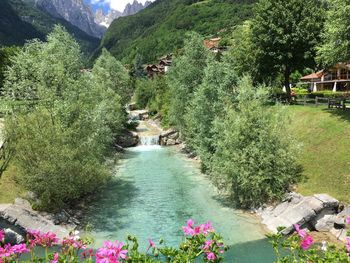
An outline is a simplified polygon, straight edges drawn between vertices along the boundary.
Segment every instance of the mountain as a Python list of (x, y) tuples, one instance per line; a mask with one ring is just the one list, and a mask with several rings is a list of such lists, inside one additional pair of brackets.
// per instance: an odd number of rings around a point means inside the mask
[(128, 16), (133, 15), (137, 13), (148, 6), (153, 2), (149, 1), (146, 1), (144, 5), (136, 0), (134, 0), (134, 2), (132, 4), (128, 3), (125, 8), (123, 14), (123, 16)]
[(136, 0), (132, 3), (132, 4), (128, 3), (125, 8), (123, 12), (120, 12), (116, 10), (110, 10), (107, 15), (104, 15), (103, 11), (102, 9), (98, 9), (95, 14), (95, 22), (107, 28), (108, 28), (113, 21), (118, 18), (121, 17), (133, 15), (144, 9), (152, 3), (151, 1), (146, 1), (145, 4), (140, 3)]
[(163, 0), (158, 0), (133, 16), (121, 17), (113, 21), (102, 39), (99, 49), (95, 52), (94, 57), (98, 55), (102, 48), (109, 50), (117, 59), (121, 60), (125, 63), (130, 63), (138, 52), (143, 58), (144, 62), (153, 62), (156, 58), (182, 47), (185, 34), (189, 31), (195, 31), (206, 37), (229, 35), (232, 27), (251, 17), (253, 13), (252, 9), (256, 0)]
[(52, 31), (54, 25), (59, 24), (65, 27), (70, 34), (73, 35), (80, 45), (85, 53), (91, 53), (99, 46), (99, 39), (88, 35), (83, 31), (61, 18), (54, 17), (43, 11), (36, 6), (35, 0), (0, 0), (0, 45), (23, 45), (27, 40), (36, 38), (44, 40), (46, 35)]
[(84, 3), (83, 0), (36, 0), (36, 5), (44, 11), (57, 18), (63, 19), (82, 30), (91, 36), (101, 38), (105, 31), (105, 27), (98, 25), (95, 21), (95, 16), (91, 8)]

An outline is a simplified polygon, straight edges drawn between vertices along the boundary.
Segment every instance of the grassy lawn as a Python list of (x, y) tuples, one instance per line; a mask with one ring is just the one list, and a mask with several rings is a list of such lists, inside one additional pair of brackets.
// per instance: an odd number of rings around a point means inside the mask
[(16, 168), (10, 164), (9, 166), (2, 176), (0, 180), (0, 204), (3, 203), (12, 203), (16, 197), (19, 197), (24, 195), (25, 191), (19, 187), (19, 186), (16, 182)]
[(298, 185), (297, 191), (304, 195), (308, 195), (316, 193), (327, 193), (344, 202), (350, 203), (350, 110), (345, 111), (333, 109), (329, 110), (323, 107), (301, 106), (291, 106), (289, 109), (293, 116), (292, 123), (293, 121), (292, 129), (302, 146), (300, 161), (303, 166), (306, 179)]

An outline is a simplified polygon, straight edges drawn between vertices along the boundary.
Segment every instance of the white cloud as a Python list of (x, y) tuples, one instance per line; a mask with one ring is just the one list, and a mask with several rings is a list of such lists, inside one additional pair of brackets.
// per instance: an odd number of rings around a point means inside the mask
[[(112, 9), (120, 11), (123, 11), (125, 7), (128, 3), (131, 3), (135, 0), (91, 0), (89, 1), (93, 4), (101, 5), (105, 5), (109, 6)], [(138, 2), (140, 2), (144, 3), (148, 0), (138, 0)]]

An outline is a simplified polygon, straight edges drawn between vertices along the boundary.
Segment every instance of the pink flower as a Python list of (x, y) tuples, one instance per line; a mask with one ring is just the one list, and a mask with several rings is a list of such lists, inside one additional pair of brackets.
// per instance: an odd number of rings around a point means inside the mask
[(308, 235), (301, 241), (301, 246), (303, 250), (308, 250), (313, 243), (314, 242), (312, 236)]
[(191, 219), (190, 218), (187, 222), (187, 226), (192, 228), (194, 224), (194, 221)]
[(27, 248), (25, 244), (21, 244), (12, 246), (10, 244), (6, 244), (4, 247), (0, 247), (0, 258), (7, 258), (17, 254), (18, 255), (22, 255), (20, 254), (31, 252)]
[(348, 252), (350, 253), (350, 238), (347, 238), (347, 242), (346, 247)]
[(203, 234), (207, 235), (209, 232), (213, 232), (215, 231), (211, 224), (211, 222), (208, 222), (202, 225), (201, 226), (203, 233)]
[(306, 233), (304, 230), (301, 230), (299, 225), (297, 224), (295, 224), (293, 225), (296, 231), (301, 238), (305, 238), (307, 234)]
[(208, 251), (214, 242), (213, 240), (206, 240), (204, 246), (203, 245), (203, 250)]
[(124, 259), (127, 257), (126, 255), (128, 251), (122, 249), (124, 245), (124, 243), (116, 241), (113, 243), (109, 241), (105, 241), (103, 247), (98, 249), (96, 253), (96, 263), (120, 263), (119, 259)]
[(40, 231), (34, 230), (28, 230), (29, 242), (31, 247), (36, 247), (34, 246), (39, 245), (45, 247), (51, 247), (59, 242), (59, 240), (56, 235), (57, 234), (51, 233), (53, 232), (41, 233)]
[(59, 258), (59, 254), (57, 253), (55, 253), (54, 256), (53, 261), (52, 259), (51, 263), (58, 263)]
[(346, 222), (348, 223), (346, 224), (350, 224), (350, 214), (347, 218)]
[(0, 242), (2, 242), (3, 241), (5, 237), (5, 233), (4, 230), (0, 230)]
[(18, 244), (20, 245), (16, 245), (12, 246), (11, 251), (15, 254), (21, 254), (30, 252), (30, 251), (26, 246), (25, 244)]
[(149, 245), (150, 247), (155, 248), (156, 247), (154, 242), (150, 239), (148, 239)]
[(214, 261), (216, 258), (215, 254), (213, 252), (209, 252), (208, 254), (207, 252), (207, 260), (212, 261)]

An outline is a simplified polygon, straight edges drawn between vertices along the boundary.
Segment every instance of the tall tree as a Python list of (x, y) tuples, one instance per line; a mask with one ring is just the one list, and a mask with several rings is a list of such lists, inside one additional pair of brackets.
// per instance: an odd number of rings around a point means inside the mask
[(300, 167), (297, 163), (297, 145), (288, 131), (288, 117), (280, 106), (272, 107), (268, 106), (268, 92), (265, 87), (254, 88), (250, 78), (244, 76), (235, 88), (236, 98), (235, 103), (228, 104), (224, 111), (215, 123), (217, 131), (217, 148), (213, 157), (212, 172), (212, 177), (221, 189), (227, 190), (237, 205), (245, 208), (256, 207), (266, 202), (281, 198), (292, 184), (298, 181), (301, 172)]
[(320, 39), (320, 35), (323, 25), (325, 17), (325, 13), (322, 2), (318, 0), (260, 0), (255, 7), (255, 16), (252, 27), (253, 41), (257, 49), (257, 61), (259, 73), (262, 80), (267, 76), (275, 76), (278, 74), (283, 74), (285, 86), (290, 97), (290, 76), (293, 71), (297, 70), (301, 70), (307, 67), (313, 67), (315, 64), (316, 46)]
[(188, 111), (185, 116), (185, 126), (184, 135), (186, 140), (186, 144), (192, 148), (201, 159), (202, 170), (206, 171), (210, 165), (210, 161), (216, 149), (215, 144), (216, 144), (215, 137), (214, 121), (218, 116), (222, 114), (226, 104), (231, 104), (234, 97), (233, 94), (233, 87), (237, 80), (236, 73), (227, 61), (225, 56), (223, 62), (219, 62), (214, 60), (213, 56), (210, 56), (208, 60), (202, 84), (197, 87), (195, 91), (192, 99), (189, 104)]
[(318, 49), (318, 58), (321, 63), (325, 66), (329, 66), (338, 62), (350, 62), (350, 27), (349, 29), (350, 21), (350, 0), (333, 0), (329, 1), (330, 7), (327, 12), (327, 16), (325, 24), (325, 29), (322, 35), (323, 43)]
[(130, 77), (128, 72), (124, 66), (104, 48), (100, 57), (96, 61), (92, 70), (94, 77), (95, 81), (111, 89), (121, 97), (121, 101), (124, 105), (129, 102), (131, 95), (132, 91), (130, 87)]
[(189, 34), (188, 33), (183, 50), (183, 54), (175, 59), (173, 67), (171, 68), (167, 77), (167, 82), (170, 88), (170, 95), (172, 99), (169, 108), (169, 116), (172, 124), (182, 131), (184, 128), (184, 117), (190, 100), (196, 87), (201, 84), (203, 78), (207, 60), (208, 52), (203, 44), (203, 39), (196, 33), (193, 32)]

